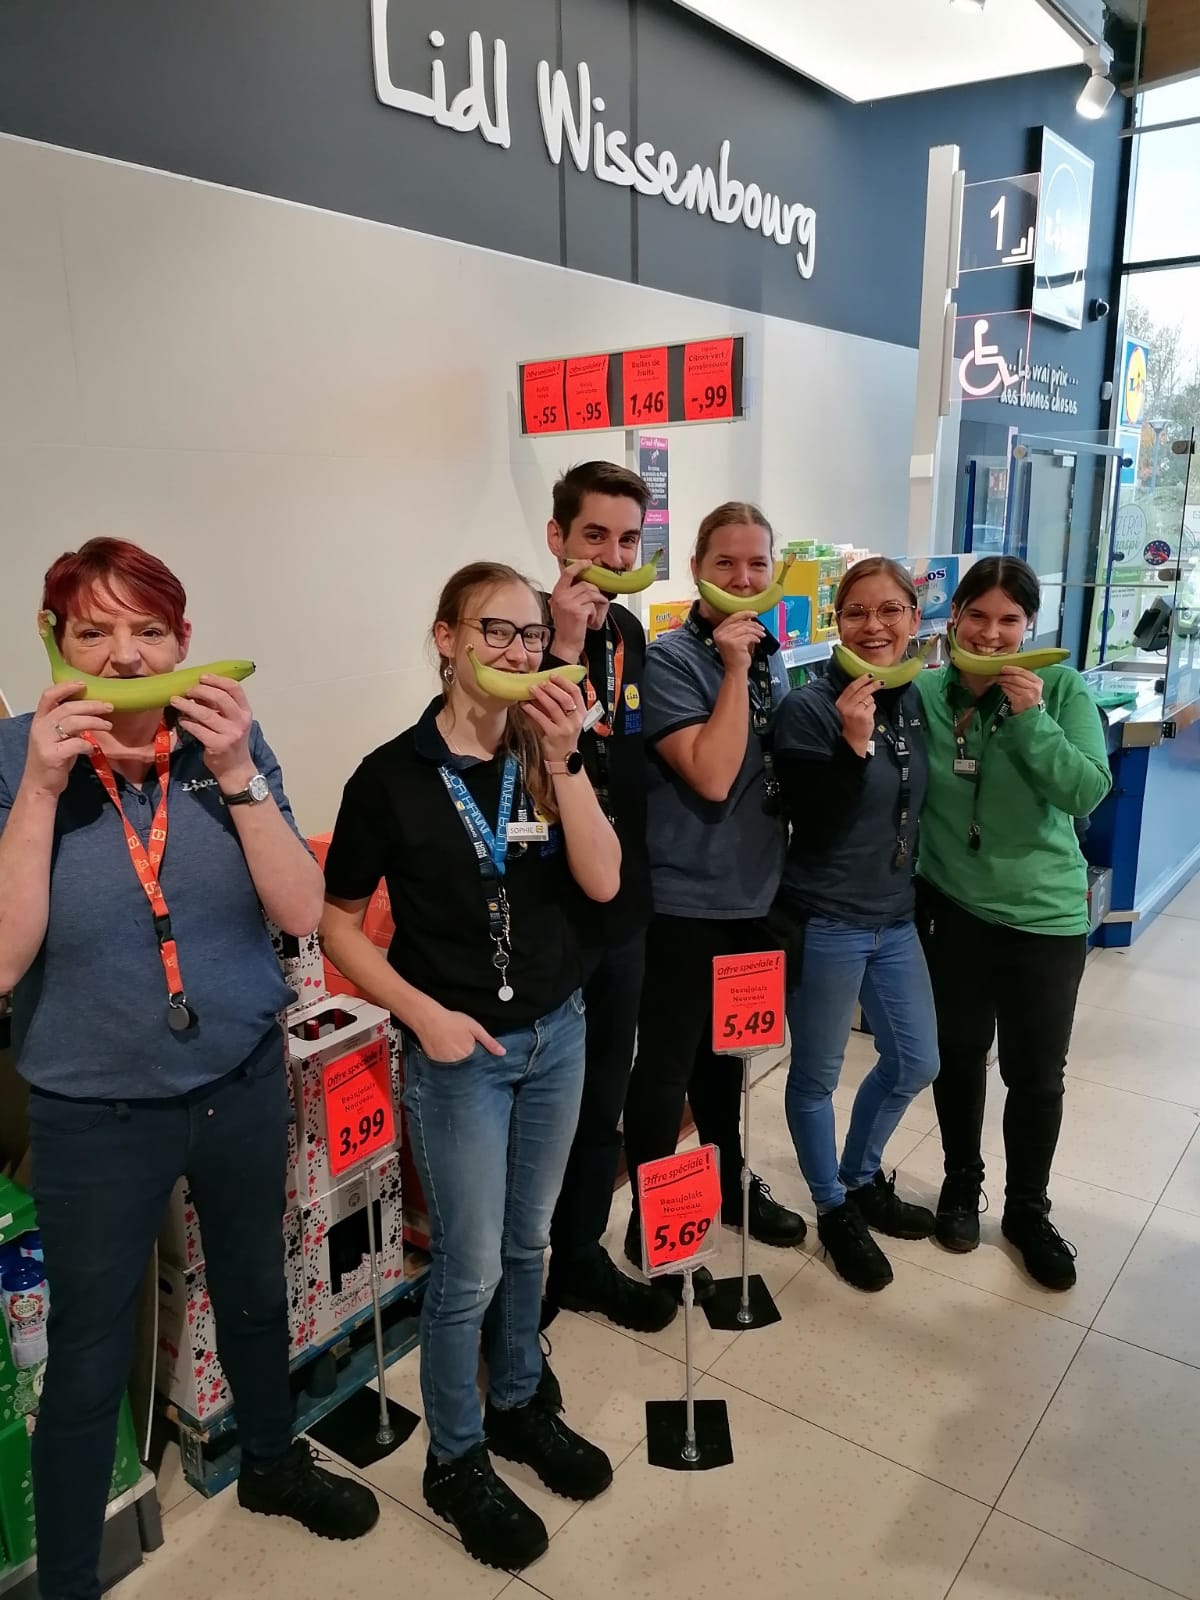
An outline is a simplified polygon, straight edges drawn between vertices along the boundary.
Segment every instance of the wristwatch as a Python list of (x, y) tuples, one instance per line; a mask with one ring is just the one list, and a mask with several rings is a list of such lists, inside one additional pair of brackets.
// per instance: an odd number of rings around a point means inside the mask
[(576, 775), (583, 770), (584, 761), (582, 753), (576, 748), (564, 761), (548, 761), (544, 763), (546, 771), (552, 775)]
[(256, 773), (245, 788), (238, 792), (231, 794), (222, 793), (221, 798), (225, 806), (246, 805), (260, 805), (270, 798), (270, 790), (267, 778), (260, 773)]

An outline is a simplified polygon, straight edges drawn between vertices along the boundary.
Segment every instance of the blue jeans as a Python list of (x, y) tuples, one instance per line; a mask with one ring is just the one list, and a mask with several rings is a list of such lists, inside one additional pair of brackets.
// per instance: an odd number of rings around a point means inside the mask
[(539, 1335), (543, 1258), (580, 1107), (585, 1057), (584, 1005), (578, 990), (565, 1004), (527, 1028), (497, 1035), (507, 1055), (494, 1057), (480, 1045), (463, 1062), (432, 1062), (411, 1039), (407, 1042), (405, 1095), (414, 1157), (429, 1205), (432, 1263), (421, 1315), (421, 1386), (432, 1451), (439, 1461), (459, 1458), (483, 1440), (477, 1381), (481, 1330), (491, 1403), (503, 1410), (532, 1400), (543, 1370)]
[[(874, 930), (814, 916), (805, 924), (799, 984), (788, 991), (787, 1008), (792, 1053), (785, 1098), (787, 1118), (799, 1161), (819, 1214), (842, 1205), (847, 1191), (871, 1182), (880, 1168), (884, 1148), (913, 1098), (932, 1082), (938, 1071), (936, 1019), (930, 982), (913, 922)], [(840, 1167), (837, 1159), (833, 1094), (838, 1082), (857, 998), (880, 1055), (857, 1093)]]

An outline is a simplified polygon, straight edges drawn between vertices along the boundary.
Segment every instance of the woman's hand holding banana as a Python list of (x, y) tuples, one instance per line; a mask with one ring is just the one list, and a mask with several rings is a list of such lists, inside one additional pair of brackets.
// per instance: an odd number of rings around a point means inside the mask
[(562, 762), (577, 749), (585, 713), (583, 698), (577, 686), (558, 679), (551, 679), (534, 688), (523, 710), (540, 734), (544, 759)]
[(111, 732), (112, 704), (103, 701), (74, 699), (83, 686), (79, 680), (68, 680), (45, 689), (39, 700), (31, 722), (26, 760), (22, 783), (25, 789), (56, 797), (64, 792), (76, 760), (89, 752), (89, 746), (83, 737), (84, 732)]
[(877, 680), (867, 675), (852, 680), (834, 704), (841, 721), (845, 741), (862, 760), (866, 758), (874, 730), (876, 712), (875, 695), (880, 686)]
[(1016, 716), (1040, 706), (1043, 700), (1044, 687), (1041, 679), (1033, 672), (1013, 666), (1006, 666), (998, 673), (998, 683), (1010, 705), (1012, 715)]

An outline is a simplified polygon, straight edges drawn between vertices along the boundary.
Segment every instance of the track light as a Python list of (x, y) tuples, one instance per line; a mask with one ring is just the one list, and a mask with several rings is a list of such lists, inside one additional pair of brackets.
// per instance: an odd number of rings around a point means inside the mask
[(1077, 114), (1089, 120), (1097, 120), (1103, 116), (1115, 92), (1115, 86), (1108, 76), (1113, 60), (1113, 53), (1110, 47), (1102, 43), (1089, 48), (1086, 59), (1090, 69), (1090, 76), (1079, 95), (1076, 105)]
[(984, 12), (987, 0), (950, 0), (952, 9), (978, 14)]

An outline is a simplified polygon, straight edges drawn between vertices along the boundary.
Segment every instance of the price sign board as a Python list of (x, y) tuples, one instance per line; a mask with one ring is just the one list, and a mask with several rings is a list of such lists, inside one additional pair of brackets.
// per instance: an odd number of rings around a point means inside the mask
[(330, 1063), (324, 1070), (322, 1085), (331, 1177), (337, 1177), (395, 1144), (395, 1126), (387, 1041), (379, 1039)]
[(651, 427), (667, 421), (669, 394), (668, 353), (666, 346), (622, 353), (623, 424), (626, 428)]
[(567, 420), (570, 430), (582, 430), (611, 427), (607, 389), (608, 381), (609, 356), (605, 354), (567, 359), (565, 379)]
[(522, 404), (523, 428), (526, 433), (537, 433), (563, 431), (568, 426), (564, 392), (565, 361), (559, 360), (529, 363), (522, 370)]
[(683, 1266), (693, 1266), (715, 1255), (720, 1236), (721, 1190), (717, 1149), (712, 1144), (644, 1164), (638, 1170), (639, 1203), (643, 1245), (643, 1264), (647, 1275), (652, 1277), (666, 1271), (679, 1272)]
[(713, 420), (733, 417), (733, 338), (688, 343), (684, 348), (683, 394), (685, 421)]
[(783, 1045), (785, 1037), (785, 994), (786, 960), (782, 950), (714, 958), (713, 1009), (713, 1049), (715, 1053), (744, 1056)]

